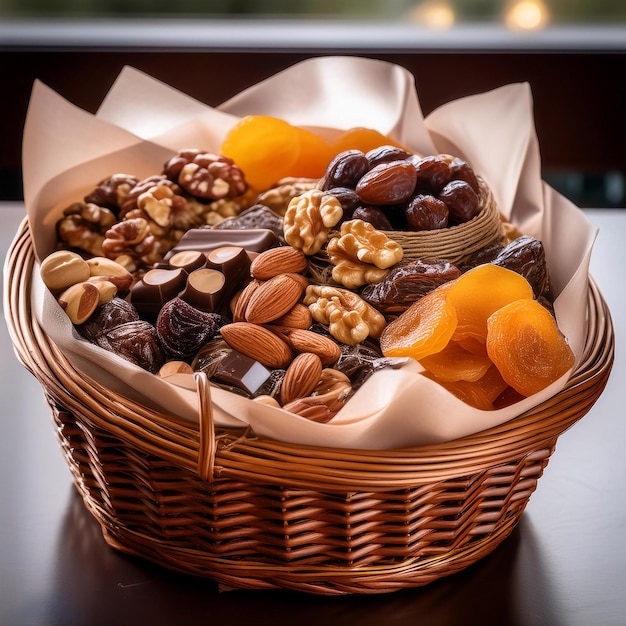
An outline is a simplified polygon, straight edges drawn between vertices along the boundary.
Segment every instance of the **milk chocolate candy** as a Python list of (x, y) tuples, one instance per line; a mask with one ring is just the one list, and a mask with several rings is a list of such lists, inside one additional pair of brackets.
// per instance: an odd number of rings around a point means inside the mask
[(168, 259), (169, 267), (172, 269), (181, 268), (189, 272), (202, 268), (206, 265), (206, 255), (200, 251), (192, 250), (184, 250), (174, 254)]
[(189, 229), (174, 248), (165, 255), (166, 262), (179, 251), (190, 250), (206, 253), (221, 247), (228, 246), (242, 247), (249, 252), (260, 252), (277, 245), (279, 241), (277, 235), (270, 229), (225, 230), (206, 228)]
[(216, 381), (232, 387), (239, 388), (252, 397), (263, 386), (271, 375), (271, 371), (257, 361), (250, 358), (234, 349), (219, 362), (213, 376)]
[(238, 287), (244, 279), (249, 278), (250, 262), (250, 257), (244, 248), (240, 246), (221, 246), (209, 252), (208, 251), (206, 266), (221, 271), (225, 277), (226, 284), (230, 286), (234, 283), (238, 283), (233, 287)]
[(150, 269), (132, 288), (130, 294), (130, 301), (140, 313), (158, 313), (164, 304), (177, 296), (185, 287), (187, 279), (187, 272), (181, 268), (175, 269)]
[(186, 286), (180, 295), (180, 298), (194, 307), (205, 312), (217, 312), (221, 305), (224, 299), (226, 278), (223, 272), (214, 269), (206, 268), (200, 268), (190, 273), (188, 277)]

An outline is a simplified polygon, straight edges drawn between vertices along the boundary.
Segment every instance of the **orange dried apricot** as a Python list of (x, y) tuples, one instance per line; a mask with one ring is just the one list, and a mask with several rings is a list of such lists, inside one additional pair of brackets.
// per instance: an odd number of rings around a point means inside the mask
[(488, 263), (470, 269), (455, 281), (448, 294), (448, 300), (457, 312), (457, 325), (453, 338), (456, 342), (472, 338), (484, 343), (487, 335), (487, 320), (491, 314), (505, 305), (517, 300), (527, 298), (533, 299), (532, 288), (526, 279), (516, 272), (493, 264)]
[(487, 353), (509, 385), (524, 396), (530, 396), (540, 391), (566, 373), (574, 364), (574, 354), (557, 325), (556, 321), (550, 312), (535, 300), (518, 300), (499, 309), (487, 321)]
[(383, 331), (380, 338), (381, 350), (385, 356), (400, 357), (410, 357), (419, 360), (426, 356), (439, 352), (445, 348), (453, 334), (457, 323), (457, 318), (455, 310), (448, 301), (447, 295), (452, 283), (446, 283), (427, 294), (415, 302), (397, 318), (388, 324)]
[(306, 128), (295, 126), (282, 119), (265, 115), (249, 115), (244, 117), (228, 131), (220, 149), (221, 154), (232, 159), (242, 170), (249, 185), (259, 191), (267, 189), (281, 179), (287, 177), (321, 178), (333, 157), (348, 148), (355, 148), (366, 152), (373, 148), (383, 145), (392, 145), (404, 147), (376, 130), (358, 127), (343, 132), (332, 142), (327, 141), (322, 135)]
[(573, 352), (557, 325), (556, 320), (548, 310), (532, 298), (518, 300), (500, 308), (489, 317), (487, 324), (487, 351), (490, 358), (497, 367), (505, 381), (518, 392), (525, 396), (530, 396), (540, 391), (559, 378), (573, 366), (575, 359)]
[(308, 178), (321, 178), (324, 174), (329, 163), (335, 154), (330, 145), (320, 136), (304, 128), (296, 127), (296, 131), (298, 136), (299, 149), (297, 158), (289, 169), (288, 176)]
[(265, 190), (282, 178), (289, 175), (290, 169), (297, 160), (299, 153), (299, 134), (296, 128), (287, 122), (270, 116), (258, 115), (250, 115), (243, 118), (229, 130), (221, 146), (221, 154), (232, 159), (243, 171), (247, 181), (254, 189)]
[(331, 144), (333, 154), (338, 154), (346, 150), (353, 149), (357, 149), (365, 153), (372, 149), (385, 145), (392, 145), (410, 151), (406, 147), (387, 136), (374, 129), (362, 127), (355, 127), (345, 131), (334, 140)]
[(446, 347), (437, 353), (420, 358), (421, 365), (431, 372), (439, 381), (452, 382), (463, 380), (471, 382), (475, 382), (483, 377), (492, 364), (488, 356), (474, 353), (467, 351), (458, 342), (450, 341)]
[(496, 367), (492, 365), (481, 378), (475, 381), (467, 381), (463, 380), (453, 381), (443, 381), (436, 378), (432, 373), (427, 371), (424, 375), (440, 384), (451, 393), (467, 404), (477, 409), (489, 411), (496, 409), (495, 403), (507, 387), (507, 383), (503, 379)]

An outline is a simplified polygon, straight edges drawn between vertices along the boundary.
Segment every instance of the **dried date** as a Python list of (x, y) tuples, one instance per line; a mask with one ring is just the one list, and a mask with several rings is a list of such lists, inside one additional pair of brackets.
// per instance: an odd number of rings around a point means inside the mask
[(526, 278), (531, 285), (536, 298), (542, 297), (552, 302), (552, 293), (550, 277), (544, 247), (541, 241), (531, 236), (524, 235), (507, 244), (492, 261), (495, 264), (517, 272)]
[(174, 298), (164, 305), (160, 311), (156, 321), (156, 330), (166, 355), (170, 358), (183, 359), (192, 359), (202, 346), (214, 337), (219, 329), (219, 322), (214, 314), (201, 311), (190, 305), (179, 298)]
[(95, 342), (98, 346), (116, 354), (144, 369), (153, 373), (157, 372), (165, 361), (164, 355), (155, 327), (147, 321), (139, 320), (124, 323), (98, 336)]
[(367, 172), (358, 182), (356, 191), (363, 203), (375, 205), (391, 205), (407, 201), (413, 195), (417, 179), (417, 172), (413, 164), (407, 160), (399, 160), (379, 164)]
[(452, 178), (452, 174), (449, 161), (442, 155), (431, 155), (424, 157), (411, 157), (417, 172), (417, 188), (418, 190), (437, 195), (441, 190)]
[(416, 260), (391, 269), (383, 280), (366, 286), (361, 293), (362, 298), (377, 309), (387, 315), (395, 315), (404, 311), (415, 301), (442, 284), (458, 278), (461, 273), (457, 266), (446, 261), (439, 261), (427, 262), (420, 260)]
[(125, 323), (139, 320), (139, 314), (135, 307), (130, 303), (122, 298), (117, 297), (98, 307), (89, 319), (83, 324), (76, 326), (79, 333), (90, 341), (95, 342), (99, 336)]
[(367, 206), (361, 205), (354, 210), (351, 219), (359, 219), (369, 223), (377, 230), (392, 230), (392, 226), (386, 214), (379, 208), (375, 206)]
[(479, 213), (480, 207), (480, 201), (479, 197), (469, 184), (462, 180), (453, 180), (446, 184), (440, 192), (438, 197), (447, 205), (450, 215), (450, 222), (459, 223), (463, 223), (469, 221)]
[(365, 154), (368, 161), (370, 169), (379, 164), (392, 161), (408, 159), (412, 154), (399, 147), (391, 145), (384, 145), (373, 149), (372, 149)]
[(335, 187), (326, 191), (326, 194), (334, 196), (341, 204), (343, 211), (343, 219), (352, 219), (352, 215), (355, 209), (360, 205), (361, 201), (355, 190), (348, 187)]
[(409, 202), (405, 211), (408, 225), (410, 229), (414, 231), (433, 230), (444, 228), (448, 225), (449, 210), (446, 204), (441, 200), (429, 194), (418, 194)]
[(451, 178), (453, 180), (463, 180), (469, 184), (476, 194), (480, 194), (480, 187), (475, 173), (467, 162), (455, 156), (450, 163), (449, 168), (450, 166)]
[(364, 153), (359, 150), (354, 149), (344, 151), (335, 156), (329, 164), (321, 183), (323, 191), (337, 187), (342, 187), (355, 188), (358, 182), (361, 178), (369, 169), (369, 163)]

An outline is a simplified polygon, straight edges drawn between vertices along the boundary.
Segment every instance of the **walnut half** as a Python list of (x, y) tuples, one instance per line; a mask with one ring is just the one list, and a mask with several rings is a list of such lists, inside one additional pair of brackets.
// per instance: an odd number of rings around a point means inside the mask
[(338, 237), (334, 237), (328, 242), (327, 251), (330, 262), (334, 265), (332, 276), (335, 281), (350, 289), (355, 289), (369, 283), (377, 282), (383, 279), (388, 269), (400, 261), (403, 257), (404, 253), (401, 245), (390, 239), (381, 231), (376, 230), (371, 224), (359, 219), (353, 219), (343, 223)]
[(284, 236), (287, 243), (293, 247), (301, 249), (306, 255), (315, 255), (327, 241), (330, 229), (338, 223), (344, 214), (341, 204), (335, 197), (316, 189), (312, 189), (292, 199), (289, 204), (283, 219)]
[(384, 316), (361, 298), (358, 294), (343, 288), (326, 285), (309, 285), (305, 291), (304, 304), (308, 305), (313, 318), (318, 322), (328, 326), (330, 334), (338, 341), (350, 345), (355, 345), (362, 342), (368, 337), (379, 337), (386, 324)]

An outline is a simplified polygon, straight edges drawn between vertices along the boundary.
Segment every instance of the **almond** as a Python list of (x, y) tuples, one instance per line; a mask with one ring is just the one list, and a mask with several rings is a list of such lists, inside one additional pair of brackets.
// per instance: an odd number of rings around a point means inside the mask
[(308, 352), (299, 354), (295, 357), (287, 369), (281, 386), (280, 395), (281, 404), (287, 404), (295, 399), (308, 396), (316, 387), (320, 379), (323, 367), (320, 357), (313, 353)]
[(318, 355), (324, 365), (334, 364), (341, 357), (341, 350), (339, 346), (333, 339), (310, 330), (280, 326), (269, 326), (269, 328), (281, 336), (288, 345), (296, 352), (310, 352)]
[(299, 281), (294, 279), (291, 274), (281, 274), (262, 282), (252, 293), (245, 308), (245, 320), (255, 324), (264, 324), (269, 323), (287, 313), (301, 299), (305, 288)]
[(288, 246), (283, 246), (272, 248), (261, 253), (252, 261), (250, 268), (250, 272), (253, 277), (262, 280), (267, 280), (280, 274), (289, 273), (300, 273), (307, 269), (308, 265), (308, 261), (306, 255), (299, 249)]
[(223, 339), (232, 348), (270, 368), (286, 368), (294, 357), (292, 351), (285, 341), (277, 335), (264, 327), (248, 322), (233, 322), (222, 327), (220, 331)]
[(287, 313), (273, 321), (274, 324), (294, 328), (308, 329), (311, 325), (313, 321), (312, 315), (308, 307), (303, 304), (299, 303), (292, 307)]
[(252, 280), (242, 289), (231, 304), (231, 308), (233, 315), (233, 321), (237, 322), (240, 321), (245, 321), (245, 311), (252, 294), (259, 286), (261, 282), (257, 280)]

